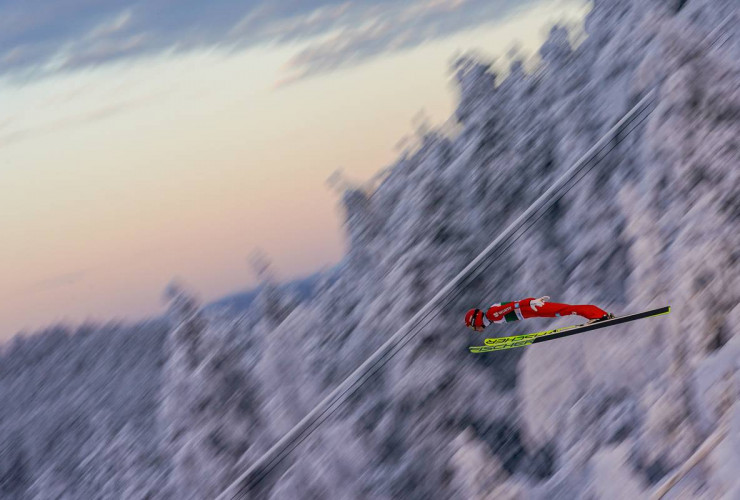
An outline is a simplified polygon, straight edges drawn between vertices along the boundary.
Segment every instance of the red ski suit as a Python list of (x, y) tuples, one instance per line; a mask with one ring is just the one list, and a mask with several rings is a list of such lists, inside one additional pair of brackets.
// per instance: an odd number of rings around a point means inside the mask
[(501, 323), (515, 321), (528, 318), (537, 317), (557, 317), (573, 315), (581, 316), (587, 319), (600, 319), (608, 313), (593, 305), (573, 305), (562, 303), (550, 302), (546, 302), (541, 306), (537, 306), (536, 310), (532, 308), (531, 301), (536, 299), (531, 297), (518, 301), (512, 301), (494, 304), (490, 307), (486, 313), (486, 318), (492, 323)]

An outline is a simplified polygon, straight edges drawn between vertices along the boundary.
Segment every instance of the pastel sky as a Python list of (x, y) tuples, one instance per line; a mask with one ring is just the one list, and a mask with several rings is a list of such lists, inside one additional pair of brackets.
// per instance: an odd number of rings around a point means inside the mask
[(139, 318), (162, 311), (161, 291), (175, 277), (209, 300), (255, 284), (246, 258), (257, 247), (270, 256), (282, 280), (309, 273), (340, 260), (344, 246), (337, 196), (327, 188), (326, 179), (340, 167), (351, 180), (363, 181), (394, 161), (398, 141), (412, 132), (412, 122), (421, 110), (433, 124), (449, 119), (457, 94), (448, 69), (455, 55), (471, 51), (503, 62), (514, 45), (524, 54), (533, 54), (554, 22), (579, 23), (588, 9), (583, 1), (443, 0), (368, 0), (340, 3), (331, 0), (289, 1), (111, 1), (0, 2), (0, 339), (58, 321), (77, 323), (88, 319)]

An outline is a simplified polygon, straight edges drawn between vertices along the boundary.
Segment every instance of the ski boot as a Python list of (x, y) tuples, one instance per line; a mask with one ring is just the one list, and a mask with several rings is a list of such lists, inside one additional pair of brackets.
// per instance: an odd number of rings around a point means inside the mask
[(615, 315), (611, 313), (606, 314), (600, 318), (594, 319), (589, 320), (586, 324), (586, 325), (590, 325), (599, 322), (612, 319), (615, 319)]

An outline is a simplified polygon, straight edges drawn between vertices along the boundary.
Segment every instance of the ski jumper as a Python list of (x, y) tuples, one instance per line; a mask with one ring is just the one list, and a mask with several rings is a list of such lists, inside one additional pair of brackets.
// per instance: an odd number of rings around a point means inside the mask
[(472, 309), (465, 315), (465, 322), (466, 326), (480, 331), (491, 323), (503, 323), (516, 321), (527, 318), (538, 317), (558, 317), (576, 315), (591, 320), (607, 319), (613, 316), (593, 305), (573, 305), (561, 303), (549, 302), (549, 296), (536, 299), (530, 297), (519, 301), (506, 301), (494, 304), (485, 312), (479, 309)]

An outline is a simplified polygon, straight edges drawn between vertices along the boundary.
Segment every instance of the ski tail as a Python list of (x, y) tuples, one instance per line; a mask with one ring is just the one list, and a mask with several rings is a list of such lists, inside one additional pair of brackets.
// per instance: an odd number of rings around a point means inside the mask
[(670, 306), (664, 307), (630, 315), (618, 317), (589, 324), (576, 325), (540, 332), (516, 336), (486, 339), (483, 346), (473, 346), (469, 347), (470, 352), (475, 353), (481, 353), (527, 346), (532, 344), (561, 338), (602, 328), (641, 319), (668, 314), (671, 310)]

